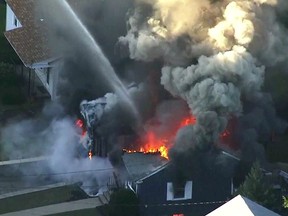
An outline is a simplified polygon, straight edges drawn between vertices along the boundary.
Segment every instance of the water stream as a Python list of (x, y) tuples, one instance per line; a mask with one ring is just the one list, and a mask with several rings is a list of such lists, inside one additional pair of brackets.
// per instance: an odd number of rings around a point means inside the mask
[(134, 116), (138, 119), (139, 115), (138, 111), (134, 103), (130, 97), (129, 93), (124, 85), (115, 72), (111, 64), (91, 34), (73, 10), (66, 0), (58, 1), (61, 5), (65, 11), (65, 13), (77, 29), (79, 33), (84, 46), (84, 49), (88, 51), (90, 58), (92, 58), (91, 62), (95, 68), (95, 69), (99, 71), (114, 92), (119, 98), (123, 102), (126, 104)]

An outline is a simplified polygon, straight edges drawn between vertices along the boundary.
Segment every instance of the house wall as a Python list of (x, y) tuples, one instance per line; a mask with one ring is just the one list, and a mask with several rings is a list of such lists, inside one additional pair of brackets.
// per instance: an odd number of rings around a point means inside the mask
[(51, 96), (51, 100), (54, 100), (56, 97), (56, 85), (58, 76), (57, 71), (57, 67), (38, 67), (40, 68), (35, 68), (35, 72), (45, 88), (50, 95)]
[(36, 74), (36, 73), (33, 69), (25, 67), (24, 65), (15, 65), (16, 72), (19, 77), (20, 77), (21, 81), (21, 87), (23, 91), (23, 92), (27, 98), (34, 97), (34, 96), (37, 98), (47, 98), (49, 97), (49, 93), (48, 92), (43, 85), (42, 81), (40, 79)]
[(17, 28), (22, 27), (21, 23), (20, 22), (17, 18), (12, 10), (7, 3), (6, 14), (6, 31), (7, 31)]
[[(192, 191), (192, 199), (183, 200), (167, 201), (167, 182), (173, 182), (173, 175), (167, 166), (167, 168), (137, 183), (137, 190), (136, 192), (139, 198), (141, 206), (141, 215), (158, 216), (171, 216), (175, 214), (183, 214), (186, 216), (200, 216), (207, 214), (224, 203), (217, 203), (220, 201), (225, 201), (231, 196), (231, 179), (227, 177), (222, 176), (215, 173), (207, 172), (194, 173), (189, 180), (193, 182)], [(202, 203), (207, 202), (206, 204), (191, 204), (194, 203)]]
[(40, 68), (36, 68), (35, 71), (37, 75), (41, 81), (43, 85), (50, 95), (51, 95), (51, 94), (53, 90), (53, 83), (51, 71), (51, 68), (47, 67), (43, 68), (42, 67)]

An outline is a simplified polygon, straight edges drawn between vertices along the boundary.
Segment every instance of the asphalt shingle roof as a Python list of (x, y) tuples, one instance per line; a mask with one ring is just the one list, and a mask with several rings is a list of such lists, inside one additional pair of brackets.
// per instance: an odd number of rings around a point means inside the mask
[(133, 181), (134, 179), (134, 181), (147, 176), (154, 172), (160, 168), (164, 165), (168, 163), (168, 160), (164, 158), (159, 154), (152, 154), (154, 153), (148, 154), (142, 153), (138, 152), (140, 153), (125, 153), (122, 157), (123, 161), (128, 173), (130, 176)]
[(29, 66), (35, 63), (40, 62), (46, 60), (50, 58), (48, 46), (48, 40), (45, 34), (45, 23), (39, 19), (37, 20), (35, 15), (36, 13), (36, 6), (37, 0), (6, 0), (7, 3), (21, 23), (22, 27), (11, 30), (4, 33), (5, 36), (21, 59), (26, 66)]

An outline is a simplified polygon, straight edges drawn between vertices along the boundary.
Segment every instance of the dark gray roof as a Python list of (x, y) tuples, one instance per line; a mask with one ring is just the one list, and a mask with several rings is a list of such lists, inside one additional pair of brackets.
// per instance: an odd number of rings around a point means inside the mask
[(131, 179), (135, 181), (142, 178), (147, 176), (153, 173), (157, 170), (159, 169), (169, 162), (166, 158), (161, 157), (161, 155), (156, 153), (147, 154), (143, 153), (137, 153), (139, 152), (135, 153), (125, 153), (122, 157), (125, 167)]

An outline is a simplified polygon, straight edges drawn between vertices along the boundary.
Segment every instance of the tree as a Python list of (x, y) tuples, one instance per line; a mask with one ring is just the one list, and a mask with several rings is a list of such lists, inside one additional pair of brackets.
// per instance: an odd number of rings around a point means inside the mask
[(288, 197), (283, 196), (283, 207), (287, 209), (288, 209)]
[(0, 63), (0, 104), (9, 105), (17, 105), (21, 104), (25, 102), (25, 98), (23, 93), (21, 90), (20, 80), (16, 73), (15, 69), (13, 65), (1, 62)]
[(272, 187), (272, 185), (267, 182), (258, 162), (252, 166), (252, 167), (249, 174), (246, 177), (244, 182), (243, 183), (238, 189), (236, 193), (244, 196), (256, 202), (261, 205), (274, 210), (279, 209), (281, 208), (279, 200), (279, 196)]
[(136, 195), (132, 190), (126, 189), (120, 189), (112, 194), (110, 199), (109, 206), (109, 216), (138, 216), (139, 214), (139, 206), (138, 208), (139, 203), (138, 199)]

